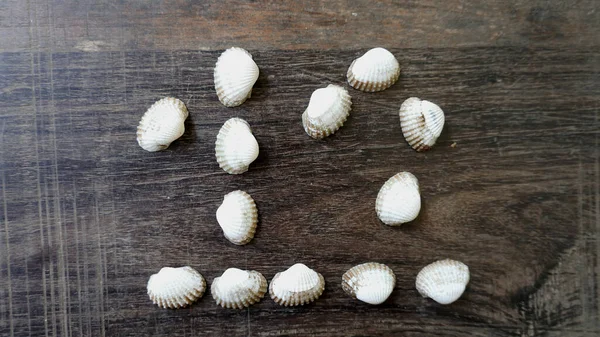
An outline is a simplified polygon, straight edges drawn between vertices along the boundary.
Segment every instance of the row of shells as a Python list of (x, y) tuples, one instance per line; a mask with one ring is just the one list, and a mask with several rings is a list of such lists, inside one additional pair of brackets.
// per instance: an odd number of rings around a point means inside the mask
[[(245, 49), (233, 47), (222, 53), (217, 62), (214, 71), (215, 90), (220, 101), (227, 107), (238, 106), (251, 96), (253, 86), (258, 78), (259, 70), (251, 55)], [(137, 141), (142, 148), (152, 152), (166, 149), (171, 143), (183, 135), (185, 129), (184, 122), (189, 113), (183, 102), (175, 98), (168, 97), (158, 101), (148, 109), (140, 121), (137, 131)], [(302, 115), (302, 122), (305, 132), (313, 138), (320, 139), (333, 134), (344, 124), (350, 114), (352, 102), (351, 97), (346, 89), (338, 85), (332, 84), (316, 90), (312, 93), (307, 107)], [(445, 119), (442, 109), (434, 103), (411, 96), (403, 102), (399, 111), (400, 122), (403, 135), (412, 148), (418, 151), (425, 151), (433, 146), (442, 131)], [(218, 163), (229, 174), (239, 174), (247, 171), (249, 164), (257, 158), (259, 149), (248, 123), (237, 118), (228, 120), (221, 129), (217, 138), (216, 150)], [(374, 48), (352, 62), (347, 74), (348, 83), (354, 88), (369, 92), (384, 90), (396, 82), (400, 74), (400, 66), (395, 57), (384, 48)]]
[[(387, 180), (381, 188), (376, 199), (375, 208), (377, 215), (382, 222), (391, 226), (400, 225), (413, 220), (418, 216), (421, 206), (421, 202), (418, 179), (410, 172), (400, 172)], [(248, 243), (253, 239), (258, 223), (258, 210), (254, 200), (246, 191), (236, 190), (225, 195), (222, 203), (216, 211), (217, 222), (223, 231), (224, 236), (231, 242), (237, 245), (243, 245)]]
[[(275, 275), (267, 288), (267, 279), (258, 271), (229, 268), (220, 276), (214, 279), (211, 286), (211, 294), (217, 304), (225, 308), (240, 309), (247, 307), (261, 300), (268, 290), (271, 298), (277, 303), (283, 306), (296, 306), (308, 304), (318, 299), (325, 289), (325, 280), (321, 274), (301, 263), (299, 263)], [(188, 306), (203, 296), (207, 287), (206, 281), (200, 273), (189, 266), (176, 268), (166, 267), (150, 277), (147, 286), (147, 292), (153, 303), (161, 307), (174, 309)], [(464, 292), (470, 277), (468, 267), (462, 262), (447, 259), (437, 261), (423, 268), (417, 275), (415, 285), (419, 294), (426, 298), (430, 298), (441, 304), (449, 304), (459, 299)], [(385, 302), (392, 292), (396, 283), (396, 277), (392, 269), (382, 263), (368, 262), (353, 267), (343, 274), (341, 285), (344, 292), (354, 298), (369, 304), (376, 305)]]

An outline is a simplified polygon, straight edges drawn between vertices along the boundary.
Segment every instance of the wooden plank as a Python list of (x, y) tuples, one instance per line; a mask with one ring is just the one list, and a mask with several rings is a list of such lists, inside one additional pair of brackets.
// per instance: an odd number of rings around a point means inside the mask
[(371, 1), (367, 0), (301, 1), (201, 1), (187, 0), (165, 1), (36, 1), (7, 0), (0, 2), (0, 51), (95, 51), (154, 50), (162, 51), (208, 49), (224, 49), (234, 45), (257, 50), (289, 49), (352, 50), (381, 45), (391, 48), (404, 48), (486, 46), (575, 46), (583, 48), (599, 45), (600, 13), (597, 0), (534, 0), (530, 1), (512, 0), (443, 0)]
[[(38, 52), (1, 53), (0, 148), (2, 219), (0, 230), (0, 335), (170, 336), (189, 335), (465, 336), (594, 335), (600, 333), (598, 304), (599, 208), (600, 164), (598, 110), (599, 103), (598, 48), (522, 48), (470, 47), (392, 49), (404, 67), (400, 82), (382, 93), (368, 94), (349, 89), (354, 101), (350, 120), (335, 135), (322, 141), (311, 140), (302, 129), (300, 117), (313, 90), (331, 83), (344, 84), (346, 68), (364, 49), (325, 52), (250, 49), (262, 72), (250, 99), (239, 108), (224, 108), (213, 91), (212, 72), (218, 51)], [(208, 294), (188, 310), (162, 310), (150, 304), (144, 287), (149, 276), (164, 266), (192, 265), (210, 281), (231, 266), (258, 270), (268, 278), (296, 262), (303, 262), (321, 272), (327, 280), (326, 292), (316, 303), (300, 308), (282, 308), (267, 298), (247, 310), (235, 311), (218, 308)], [(135, 142), (135, 128), (144, 110), (166, 94), (181, 98), (191, 111), (184, 136), (163, 153), (145, 153)], [(398, 171), (409, 170), (420, 178), (424, 207), (416, 222), (396, 229), (380, 224), (374, 212), (374, 200), (382, 182)], [(445, 256), (461, 260), (470, 266), (473, 278), (464, 297), (451, 306), (440, 306), (417, 295), (413, 281), (420, 267)], [(447, 124), (438, 143), (430, 153), (414, 153), (403, 140), (397, 114), (403, 99), (415, 95), (438, 103), (446, 110)], [(236, 115), (250, 122), (262, 152), (248, 173), (238, 176), (225, 175), (214, 159), (214, 138), (223, 122)], [(342, 273), (355, 264), (373, 260), (388, 264), (399, 277), (395, 291), (385, 304), (374, 308), (348, 298), (339, 286)], [(255, 238), (248, 246), (236, 247), (223, 238), (214, 214), (224, 194), (235, 189), (246, 189), (258, 203), (261, 222)]]

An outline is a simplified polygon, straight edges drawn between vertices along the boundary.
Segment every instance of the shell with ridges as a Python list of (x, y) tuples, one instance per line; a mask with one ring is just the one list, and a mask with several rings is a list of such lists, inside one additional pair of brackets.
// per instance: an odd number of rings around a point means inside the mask
[(447, 259), (437, 261), (424, 267), (418, 274), (416, 280), (416, 288), (421, 295), (426, 298), (428, 297), (441, 304), (449, 304), (459, 299), (464, 292), (470, 278), (469, 269), (464, 263), (454, 260)]
[(181, 100), (170, 97), (166, 97), (154, 103), (146, 112), (143, 116), (137, 128), (137, 140), (139, 145), (145, 150), (152, 152), (163, 150), (167, 148), (172, 142), (182, 136), (185, 130), (184, 122), (188, 115), (188, 111), (184, 104)]
[(402, 131), (406, 140), (412, 148), (419, 152), (428, 150), (433, 146), (440, 135), (444, 126), (445, 118), (444, 113), (440, 107), (431, 102), (414, 97), (411, 97), (404, 101), (400, 109), (399, 113)]
[(218, 304), (225, 308), (240, 309), (247, 307), (261, 300), (264, 296), (267, 290), (267, 281), (263, 275), (259, 272), (242, 270), (235, 268), (228, 268), (221, 276), (214, 279), (211, 288), (211, 292), (212, 296)]
[(400, 67), (396, 58), (387, 50), (383, 48), (373, 48), (360, 57), (353, 61), (347, 72), (347, 80), (350, 85), (356, 89), (368, 92), (373, 92), (385, 90), (394, 84), (398, 80), (400, 73)]
[(376, 211), (378, 216), (381, 221), (388, 225), (400, 225), (413, 220), (418, 216), (421, 206), (421, 202), (419, 190), (419, 184), (417, 179), (412, 173), (406, 172), (400, 172), (387, 180), (379, 191), (376, 201)]
[(307, 108), (302, 115), (302, 120), (304, 128), (307, 134), (313, 138), (320, 139), (328, 136), (338, 130), (346, 120), (351, 110), (351, 98), (347, 90), (337, 85), (330, 84), (329, 86), (315, 90), (312, 94)]
[(206, 289), (206, 282), (203, 276), (198, 271), (188, 266), (176, 268), (164, 267), (158, 273), (151, 276), (147, 284), (147, 291), (150, 298), (154, 303), (161, 307), (174, 309), (184, 307), (194, 302), (198, 299), (202, 297)]
[(256, 230), (258, 219), (258, 212), (255, 202), (249, 194), (240, 190), (236, 190), (225, 195), (223, 202), (216, 212), (217, 221), (221, 227), (226, 238), (231, 242), (237, 245), (242, 245), (251, 241)]
[(368, 262), (355, 266), (342, 275), (342, 287), (345, 292), (351, 296), (364, 302), (375, 305), (383, 303), (390, 295), (395, 287), (396, 278), (391, 268), (383, 264), (372, 262)]
[(276, 274), (269, 285), (269, 292), (272, 299), (277, 303), (284, 306), (295, 306), (307, 304), (316, 300), (324, 292), (325, 282), (323, 276), (319, 273), (309, 268), (305, 264), (298, 263), (289, 268), (285, 271)]
[(222, 104), (228, 107), (233, 107), (241, 105), (247, 98), (250, 98), (253, 86), (258, 78), (259, 74), (259, 69), (253, 59), (251, 54), (242, 48), (233, 47), (224, 51), (220, 56), (216, 64), (214, 71), (214, 77), (215, 89), (218, 97)]
[(258, 157), (259, 151), (259, 146), (253, 135), (250, 127), (248, 123), (242, 119), (238, 118), (231, 118), (222, 126), (218, 134), (215, 144), (215, 149), (217, 161), (222, 169), (228, 173), (233, 174), (240, 174), (246, 172), (250, 164)]

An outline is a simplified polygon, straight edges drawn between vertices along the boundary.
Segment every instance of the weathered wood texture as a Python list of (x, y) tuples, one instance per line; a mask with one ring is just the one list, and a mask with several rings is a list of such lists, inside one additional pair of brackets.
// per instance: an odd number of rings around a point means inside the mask
[(45, 51), (152, 50), (166, 51), (227, 48), (234, 45), (252, 49), (338, 49), (352, 50), (380, 45), (399, 48), (477, 46), (576, 46), (585, 47), (599, 45), (600, 13), (597, 0), (416, 0), (394, 1), (346, 0), (323, 1), (319, 0), (297, 1), (206, 1), (184, 0), (160, 1), (125, 1), (99, 0), (73, 1), (5, 0), (0, 3), (0, 51), (28, 51), (32, 48)]
[[(433, 38), (443, 46), (402, 48), (402, 42), (361, 38), (364, 44), (386, 42), (404, 67), (400, 82), (384, 92), (369, 95), (349, 88), (354, 108), (347, 123), (334, 136), (318, 142), (304, 134), (300, 117), (313, 90), (331, 83), (344, 84), (348, 64), (366, 49), (356, 43), (347, 51), (340, 41), (349, 40), (338, 23), (331, 23), (333, 31), (314, 44), (285, 45), (282, 48), (329, 47), (331, 50), (277, 50), (277, 44), (287, 33), (283, 27), (259, 38), (251, 35), (262, 27), (255, 23), (269, 18), (261, 9), (243, 38), (234, 34), (219, 42), (203, 35), (196, 46), (181, 40), (181, 45), (161, 35), (161, 25), (148, 33), (157, 44), (147, 46), (131, 45), (123, 39), (109, 49), (117, 51), (78, 52), (69, 44), (84, 40), (42, 35), (55, 30), (59, 20), (67, 32), (90, 23), (95, 13), (115, 20), (102, 23), (119, 31), (141, 34), (147, 30), (142, 13), (156, 13), (158, 6), (140, 13), (120, 13), (123, 6), (88, 5), (87, 9), (60, 4), (6, 2), (1, 23), (12, 35), (4, 35), (0, 54), (0, 336), (596, 336), (600, 333), (599, 288), (600, 231), (600, 50), (591, 34), (598, 22), (583, 23), (595, 7), (583, 0), (557, 16), (576, 15), (567, 22), (553, 19), (545, 24), (556, 25), (571, 40), (567, 32), (583, 33), (570, 47), (559, 37), (544, 40), (540, 36), (531, 48), (521, 47), (525, 40), (512, 36), (514, 46), (493, 47), (484, 35), (464, 30), (459, 45), (481, 44), (485, 46), (451, 47), (453, 36), (425, 30), (426, 40)], [(268, 298), (242, 312), (217, 308), (209, 293), (191, 308), (175, 311), (158, 309), (147, 298), (145, 285), (149, 276), (164, 266), (193, 265), (210, 281), (229, 267), (256, 269), (270, 280), (275, 273), (301, 261), (321, 272), (328, 281), (324, 295), (316, 303), (300, 308), (281, 308)], [(214, 94), (212, 69), (220, 51), (197, 51), (241, 40), (259, 46), (250, 50), (262, 71), (251, 99), (238, 108), (223, 108)], [(190, 111), (184, 136), (160, 154), (145, 152), (135, 143), (135, 129), (140, 117), (154, 101), (166, 95), (180, 97)], [(408, 170), (419, 176), (424, 206), (415, 223), (392, 229), (379, 222), (374, 211), (374, 201), (381, 184), (397, 171)], [(428, 153), (414, 153), (402, 138), (397, 112), (405, 97), (419, 96), (439, 103), (446, 111), (446, 127), (436, 147)], [(446, 307), (420, 297), (414, 288), (414, 277), (422, 266), (445, 256), (466, 262), (472, 271), (470, 286), (462, 299)], [(223, 172), (214, 159), (214, 141), (222, 122), (235, 115), (248, 120), (262, 149), (248, 173), (234, 177)], [(339, 284), (348, 267), (371, 260), (388, 264), (397, 274), (397, 286), (390, 299), (376, 308), (346, 297)], [(259, 205), (260, 228), (249, 246), (235, 247), (224, 238), (214, 216), (224, 194), (235, 189), (247, 190)], [(203, 6), (189, 12), (181, 0), (170, 7), (163, 3), (163, 17), (187, 18), (195, 35), (208, 24), (194, 23)], [(18, 36), (20, 25), (30, 31), (29, 44), (13, 46), (6, 36)], [(319, 36), (317, 21), (321, 11), (305, 14), (309, 18), (306, 37)], [(50, 29), (40, 23), (40, 11), (52, 11)], [(291, 15), (289, 26), (301, 25), (304, 11)], [(494, 5), (479, 8), (483, 15), (496, 15)], [(562, 8), (564, 1), (543, 1), (548, 8)], [(393, 15), (375, 11), (382, 21), (395, 20)], [(437, 7), (458, 1), (418, 3)], [(526, 12), (539, 5), (517, 3)], [(524, 29), (524, 24), (508, 27), (508, 33)], [(14, 22), (26, 13), (36, 20)], [(417, 7), (417, 2), (404, 2), (399, 8)], [(115, 34), (97, 32), (109, 42)], [(205, 13), (220, 5), (209, 2)]]

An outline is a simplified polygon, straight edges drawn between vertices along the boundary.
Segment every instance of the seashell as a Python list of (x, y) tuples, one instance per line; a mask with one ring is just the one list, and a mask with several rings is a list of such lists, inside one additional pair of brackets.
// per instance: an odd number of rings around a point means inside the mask
[(270, 283), (269, 290), (271, 298), (277, 303), (284, 306), (295, 306), (307, 304), (316, 300), (324, 291), (325, 283), (323, 276), (319, 273), (309, 268), (305, 264), (298, 263), (289, 268), (285, 271), (276, 274)]
[(253, 86), (257, 80), (259, 75), (259, 69), (253, 59), (251, 54), (242, 48), (233, 47), (224, 51), (218, 59), (214, 71), (214, 80), (216, 93), (221, 103), (227, 107), (233, 107), (241, 105), (247, 98), (250, 98)]
[(192, 303), (203, 296), (206, 289), (206, 282), (203, 276), (198, 271), (188, 266), (176, 268), (164, 267), (158, 273), (151, 276), (147, 284), (147, 291), (150, 298), (154, 303), (161, 307), (174, 309), (184, 307)]
[(355, 266), (342, 275), (342, 287), (345, 292), (354, 298), (370, 304), (377, 305), (383, 303), (391, 294), (395, 286), (396, 278), (392, 270), (388, 266), (378, 263), (370, 262)]
[(331, 84), (326, 87), (315, 90), (312, 94), (307, 108), (302, 115), (302, 120), (304, 128), (307, 134), (313, 138), (320, 139), (328, 136), (338, 130), (346, 120), (351, 110), (351, 98), (346, 89), (340, 86)]
[(421, 207), (421, 203), (418, 180), (412, 173), (406, 172), (400, 172), (387, 180), (379, 191), (376, 201), (376, 211), (380, 220), (386, 224), (391, 226), (398, 225), (414, 220), (418, 215)]
[(214, 279), (210, 289), (213, 297), (218, 304), (225, 308), (240, 309), (247, 307), (261, 300), (264, 296), (267, 290), (267, 281), (263, 275), (259, 272), (242, 270), (235, 268), (228, 268), (221, 276)]
[(384, 48), (373, 48), (360, 57), (354, 60), (348, 70), (347, 75), (347, 80), (350, 85), (356, 89), (367, 92), (373, 92), (385, 90), (394, 84), (398, 80), (400, 73), (400, 67), (398, 62), (394, 55)]
[(188, 115), (188, 111), (184, 104), (181, 100), (174, 98), (168, 97), (155, 102), (146, 112), (143, 116), (137, 128), (137, 140), (139, 145), (145, 150), (152, 152), (163, 150), (167, 148), (172, 142), (182, 136), (185, 130), (184, 122)]
[(251, 241), (256, 230), (258, 219), (258, 212), (254, 201), (249, 194), (241, 190), (237, 190), (229, 193), (224, 197), (224, 201), (218, 209), (216, 213), (217, 220), (222, 229), (225, 236), (229, 241), (237, 245), (243, 245)]
[(445, 117), (443, 112), (439, 106), (431, 102), (414, 97), (411, 97), (404, 101), (400, 109), (399, 115), (403, 134), (406, 140), (412, 148), (419, 152), (428, 150), (433, 146), (440, 135), (444, 125)]
[(428, 297), (441, 304), (449, 304), (457, 300), (464, 292), (470, 278), (468, 266), (461, 262), (448, 259), (437, 261), (424, 267), (418, 274), (416, 280), (416, 287), (419, 293), (426, 298)]
[(258, 157), (259, 151), (259, 146), (251, 131), (249, 124), (241, 118), (231, 118), (222, 126), (217, 136), (215, 147), (216, 157), (220, 167), (228, 173), (233, 174), (240, 174), (246, 172), (250, 164)]

